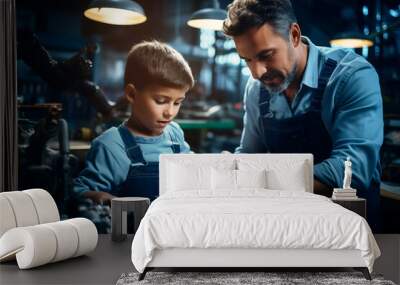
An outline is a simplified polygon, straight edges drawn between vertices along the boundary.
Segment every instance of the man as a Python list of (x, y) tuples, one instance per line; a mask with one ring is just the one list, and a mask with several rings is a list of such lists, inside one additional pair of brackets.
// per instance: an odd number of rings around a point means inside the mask
[(244, 96), (245, 113), (244, 118), (244, 127), (240, 145), (235, 151), (239, 153), (312, 153), (314, 157), (314, 193), (330, 196), (334, 187), (342, 187), (344, 172), (343, 161), (349, 156), (353, 163), (353, 174), (352, 187), (358, 189), (358, 195), (367, 199), (367, 216), (372, 228), (377, 229), (379, 202), (380, 169), (379, 152), (383, 138), (383, 120), (381, 95), (378, 77), (373, 67), (362, 57), (349, 50), (315, 46), (307, 37), (303, 37), (292, 7), (289, 0), (235, 0), (228, 8), (228, 17), (224, 22), (224, 33), (233, 38), (239, 56), (246, 61), (252, 75), (247, 84)]

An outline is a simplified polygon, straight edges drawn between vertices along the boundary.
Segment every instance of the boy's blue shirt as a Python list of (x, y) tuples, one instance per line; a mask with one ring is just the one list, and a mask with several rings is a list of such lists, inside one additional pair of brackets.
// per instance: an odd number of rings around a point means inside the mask
[[(117, 191), (118, 188), (127, 178), (131, 164), (132, 164), (126, 153), (125, 146), (120, 135), (117, 127), (112, 127), (92, 141), (91, 148), (87, 154), (85, 167), (80, 174), (74, 181), (73, 190), (75, 196), (80, 197), (84, 192), (91, 191), (103, 191), (112, 194)], [(190, 146), (185, 142), (183, 131), (177, 123), (171, 122), (164, 130), (160, 136), (150, 137), (134, 136), (137, 143), (142, 151), (144, 159), (148, 162), (158, 162), (160, 153), (173, 153), (171, 146), (173, 142), (171, 137), (174, 137), (175, 143), (179, 143), (181, 153), (190, 153)]]

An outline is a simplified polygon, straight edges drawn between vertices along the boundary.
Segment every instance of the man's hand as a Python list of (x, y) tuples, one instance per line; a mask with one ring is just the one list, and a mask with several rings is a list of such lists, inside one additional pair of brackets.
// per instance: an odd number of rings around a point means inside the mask
[(111, 200), (116, 197), (106, 192), (100, 191), (88, 191), (83, 194), (84, 196), (85, 197), (90, 199), (96, 203), (99, 204), (109, 205), (111, 204)]

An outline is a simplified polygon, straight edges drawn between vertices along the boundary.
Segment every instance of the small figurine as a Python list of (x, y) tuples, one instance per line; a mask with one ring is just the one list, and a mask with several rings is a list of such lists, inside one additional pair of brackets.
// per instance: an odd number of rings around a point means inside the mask
[(343, 189), (351, 189), (352, 170), (352, 163), (350, 160), (350, 156), (349, 158), (348, 156), (346, 161), (344, 161), (345, 168), (344, 172)]
[(345, 169), (344, 170), (344, 176), (342, 188), (334, 188), (334, 190), (332, 194), (332, 199), (335, 200), (352, 200), (357, 199), (357, 190), (352, 188), (351, 189), (352, 171), (352, 163), (349, 156), (344, 162)]

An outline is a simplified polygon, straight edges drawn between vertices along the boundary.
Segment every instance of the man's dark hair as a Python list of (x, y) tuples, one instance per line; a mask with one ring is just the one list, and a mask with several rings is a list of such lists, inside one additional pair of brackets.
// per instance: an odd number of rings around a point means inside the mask
[(124, 77), (125, 85), (132, 83), (139, 90), (152, 85), (161, 85), (170, 87), (185, 88), (192, 88), (194, 84), (194, 79), (190, 68), (188, 64), (181, 54), (169, 45), (156, 41), (145, 41), (133, 46), (128, 55)]
[(236, 0), (228, 6), (228, 15), (223, 24), (223, 30), (226, 35), (231, 36), (238, 36), (243, 34), (248, 30), (254, 27), (260, 27), (265, 24), (272, 26), (275, 32), (288, 40), (290, 28), (292, 23), (296, 23), (297, 21), (294, 11), (291, 4), (290, 0)]

